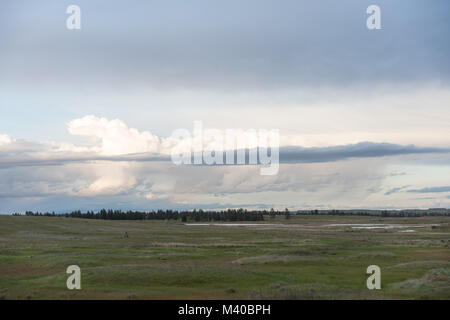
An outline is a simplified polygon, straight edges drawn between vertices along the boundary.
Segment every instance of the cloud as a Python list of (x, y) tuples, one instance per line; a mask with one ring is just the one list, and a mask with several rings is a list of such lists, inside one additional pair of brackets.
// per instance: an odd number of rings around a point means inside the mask
[(0, 146), (2, 145), (11, 143), (13, 141), (12, 138), (7, 135), (3, 134), (0, 134)]
[[(405, 176), (389, 182), (389, 189), (383, 186), (383, 165), (388, 161), (433, 158), (445, 162), (450, 144), (448, 109), (450, 70), (448, 33), (450, 22), (448, 16), (449, 0), (436, 0), (432, 7), (424, 1), (379, 1), (382, 11), (382, 30), (370, 31), (365, 27), (367, 1), (344, 1), (337, 6), (334, 0), (306, 1), (287, 0), (280, 5), (275, 0), (223, 1), (219, 4), (206, 0), (192, 2), (137, 1), (131, 9), (124, 1), (109, 1), (107, 11), (103, 2), (78, 0), (85, 19), (79, 32), (68, 32), (64, 23), (65, 8), (59, 3), (5, 0), (0, 15), (2, 49), (0, 53), (0, 81), (2, 106), (8, 109), (0, 118), (0, 128), (12, 136), (0, 134), (0, 197), (22, 199), (16, 206), (24, 207), (31, 198), (65, 207), (77, 201), (98, 205), (102, 200), (118, 206), (179, 203), (224, 205), (232, 203), (294, 203), (303, 205), (375, 203), (401, 204), (397, 198), (412, 195), (390, 186), (415, 185)], [(167, 137), (173, 127), (185, 127), (198, 118), (214, 127), (271, 128), (276, 127), (286, 133), (280, 153), (281, 168), (277, 176), (261, 177), (256, 166), (173, 166), (168, 155), (174, 142)], [(45, 142), (63, 130), (58, 120), (69, 114), (81, 116), (66, 125), (76, 142)], [(446, 176), (421, 174), (411, 178), (420, 180), (420, 186), (446, 184), (437, 180)], [(109, 117), (83, 116), (94, 112)], [(8, 207), (6, 200), (0, 202), (0, 208)], [(152, 132), (135, 129), (150, 127)]]
[[(85, 148), (81, 148), (82, 151), (70, 151), (73, 150), (79, 150), (77, 146), (66, 147), (71, 144), (66, 143), (63, 149), (59, 144), (39, 143), (34, 143), (18, 141), (17, 144), (11, 143), (8, 148), (0, 148), (0, 168), (23, 166), (50, 166), (63, 165), (67, 163), (80, 163), (94, 161), (127, 162), (171, 162), (171, 157), (166, 154), (148, 152), (125, 154), (120, 154), (118, 150), (125, 151), (135, 151), (134, 147), (109, 151), (117, 155), (104, 155), (103, 148), (93, 147)], [(303, 148), (298, 146), (280, 147), (280, 163), (290, 164), (299, 163), (309, 163), (332, 162), (346, 160), (354, 158), (374, 158), (389, 157), (403, 155), (426, 154), (435, 154), (450, 153), (450, 149), (440, 148), (418, 147), (413, 145), (405, 146), (386, 143), (361, 142), (361, 143), (340, 146)], [(165, 149), (165, 153), (170, 153), (170, 149)], [(245, 151), (248, 159), (248, 150)], [(98, 153), (92, 150), (100, 151)], [(16, 152), (8, 152), (14, 150)]]
[(147, 131), (141, 132), (134, 128), (130, 128), (122, 121), (117, 119), (113, 120), (109, 120), (105, 118), (100, 118), (93, 115), (88, 115), (84, 117), (68, 122), (68, 131), (73, 135), (78, 135), (88, 137), (92, 139), (96, 139), (101, 143), (98, 148), (92, 149), (103, 155), (118, 155), (134, 153), (153, 152), (160, 152), (161, 141), (157, 136)]
[[(180, 141), (170, 137), (166, 138), (155, 135), (148, 131), (140, 131), (129, 127), (120, 119), (110, 120), (92, 115), (88, 115), (68, 122), (67, 127), (70, 134), (85, 137), (88, 141), (83, 144), (74, 144), (70, 142), (37, 142), (13, 139), (7, 135), (0, 135), (0, 168), (7, 168), (25, 166), (54, 166), (72, 163), (85, 163), (95, 161), (115, 162), (120, 163), (135, 162), (139, 163), (154, 162), (171, 162), (171, 148)], [(375, 158), (404, 155), (431, 154), (441, 154), (450, 152), (449, 148), (427, 147), (420, 147), (413, 145), (403, 145), (388, 143), (362, 142), (358, 143), (335, 146), (321, 147), (281, 146), (279, 150), (279, 161), (286, 164), (332, 162), (356, 158)], [(99, 181), (98, 189), (104, 183)], [(205, 146), (212, 141), (204, 141)]]
[[(251, 203), (265, 203), (269, 198), (271, 204), (283, 206), (300, 205), (304, 207), (319, 205), (343, 205), (356, 202), (377, 203), (377, 194), (383, 195), (383, 180), (393, 174), (384, 171), (384, 165), (394, 157), (408, 155), (442, 154), (449, 153), (448, 149), (368, 142), (329, 147), (316, 147), (284, 146), (280, 148), (280, 169), (278, 174), (273, 176), (260, 176), (258, 165), (194, 166), (175, 166), (168, 155), (172, 141), (155, 135), (147, 131), (143, 132), (129, 127), (121, 120), (114, 120), (93, 116), (86, 116), (67, 123), (69, 132), (74, 135), (81, 135), (87, 140), (82, 143), (62, 142), (36, 142), (13, 139), (2, 134), (2, 141), (8, 142), (0, 145), (0, 196), (3, 200), (0, 208), (16, 208), (21, 198), (24, 203), (46, 203), (52, 199), (63, 208), (64, 202), (57, 202), (65, 197), (87, 204), (98, 203), (103, 199), (117, 203), (139, 204), (139, 208), (160, 205), (188, 206), (198, 204), (215, 206), (228, 204), (245, 205)], [(385, 194), (394, 194), (407, 186), (388, 190)]]
[(170, 148), (176, 142), (169, 138), (160, 138), (147, 131), (141, 132), (134, 128), (130, 128), (122, 121), (117, 119), (111, 120), (91, 115), (70, 121), (67, 125), (68, 132), (74, 135), (82, 136), (88, 139), (87, 143), (77, 145), (70, 142), (46, 142), (19, 140), (14, 140), (6, 135), (0, 135), (0, 168), (20, 166), (48, 166), (63, 165), (69, 163), (80, 163), (94, 161), (126, 162), (133, 161), (169, 161)]
[(393, 188), (389, 190), (386, 193), (385, 191), (385, 195), (390, 195), (396, 193), (409, 187), (409, 185), (405, 185), (407, 186), (404, 186)]
[[(36, 4), (5, 0), (9, 10), (2, 10), (2, 28), (10, 32), (2, 34), (4, 45), (0, 54), (0, 65), (5, 83), (34, 83), (38, 85), (53, 84), (71, 88), (75, 86), (96, 87), (100, 85), (119, 87), (132, 87), (140, 84), (145, 87), (182, 88), (202, 87), (247, 89), (254, 87), (279, 88), (296, 85), (339, 85), (362, 82), (373, 83), (388, 80), (392, 82), (436, 78), (448, 80), (449, 72), (447, 33), (450, 25), (446, 14), (450, 6), (446, 0), (436, 0), (432, 7), (421, 1), (398, 1), (380, 0), (376, 3), (382, 7), (382, 30), (371, 32), (365, 27), (367, 1), (342, 1), (337, 9), (334, 1), (284, 1), (281, 6), (276, 0), (226, 1), (220, 4), (202, 0), (189, 3), (179, 0), (168, 3), (161, 1), (137, 1), (131, 9), (122, 1), (109, 1), (109, 10), (105, 11), (101, 3), (83, 0), (77, 2), (87, 17), (92, 16), (79, 33), (68, 34), (61, 22), (61, 4), (49, 2)], [(41, 28), (33, 28), (38, 22)]]
[(450, 149), (429, 147), (419, 147), (412, 145), (401, 145), (386, 143), (362, 142), (358, 143), (340, 146), (304, 148), (300, 147), (280, 147), (280, 163), (300, 163), (323, 162), (329, 162), (343, 160), (351, 158), (371, 158), (391, 156), (415, 154), (440, 153), (449, 153)]
[(406, 192), (413, 193), (435, 193), (450, 192), (450, 186), (439, 186), (437, 187), (425, 187), (427, 188), (409, 190)]

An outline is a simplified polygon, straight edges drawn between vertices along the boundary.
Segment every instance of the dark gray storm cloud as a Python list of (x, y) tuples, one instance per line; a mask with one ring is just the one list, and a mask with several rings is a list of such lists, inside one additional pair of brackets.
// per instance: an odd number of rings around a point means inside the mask
[[(445, 148), (425, 147), (419, 147), (412, 145), (401, 145), (386, 143), (361, 142), (361, 143), (338, 146), (326, 147), (313, 147), (307, 148), (295, 146), (279, 147), (279, 163), (309, 163), (332, 162), (356, 158), (374, 158), (405, 155), (420, 154), (437, 154), (450, 153), (450, 149)], [(48, 166), (63, 165), (69, 163), (81, 163), (93, 161), (132, 162), (170, 162), (172, 156), (154, 153), (141, 153), (112, 156), (104, 156), (96, 154), (92, 152), (59, 152), (55, 153), (45, 144), (19, 142), (20, 145), (28, 146), (25, 151), (10, 152), (11, 149), (16, 149), (19, 147), (0, 147), (0, 168), (36, 166)], [(245, 164), (249, 164), (249, 149), (245, 150), (246, 157)], [(235, 164), (238, 151), (234, 150)], [(225, 164), (225, 151), (223, 154)], [(268, 156), (272, 155), (269, 151)], [(270, 159), (275, 160), (272, 156)]]
[(413, 193), (437, 193), (446, 192), (450, 192), (450, 186), (441, 186), (437, 187), (429, 187), (418, 189), (409, 190), (406, 192)]
[(401, 145), (386, 143), (361, 142), (361, 143), (340, 146), (304, 148), (300, 147), (280, 147), (280, 163), (301, 163), (324, 162), (330, 162), (348, 159), (351, 158), (367, 158), (393, 156), (415, 154), (440, 153), (449, 153), (450, 149), (443, 148), (423, 147), (419, 147), (412, 145)]
[(190, 1), (133, 1), (133, 5), (123, 0), (93, 1), (77, 0), (82, 12), (82, 30), (66, 30), (66, 7), (74, 1), (24, 1), (4, 0), (0, 5), (0, 39), (2, 46), (0, 53), (0, 83), (11, 85), (27, 83), (39, 86), (50, 85), (80, 87), (118, 85), (122, 87), (141, 85), (154, 87), (185, 88), (193, 87), (227, 89), (272, 88), (305, 85), (344, 85), (352, 83), (374, 84), (387, 81), (448, 81), (450, 73), (450, 44), (448, 40), (450, 2), (446, 0), (425, 1), (421, 0), (375, 1), (381, 8), (382, 30), (369, 31), (366, 27), (366, 8), (374, 2), (364, 0), (318, 1), (277, 0), (219, 1), (196, 0)]
[(389, 190), (386, 193), (385, 191), (385, 195), (390, 195), (401, 191), (404, 190), (404, 189), (409, 187), (409, 185), (405, 185), (407, 186), (404, 186), (393, 188)]

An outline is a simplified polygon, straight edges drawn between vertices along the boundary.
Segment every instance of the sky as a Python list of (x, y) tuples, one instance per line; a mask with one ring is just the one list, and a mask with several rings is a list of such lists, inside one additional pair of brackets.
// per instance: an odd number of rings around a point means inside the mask
[[(324, 0), (316, 1), (236, 0), (104, 1), (3, 0), (0, 4), (0, 212), (95, 210), (103, 208), (146, 210), (159, 209), (226, 208), (230, 207), (312, 209), (450, 207), (450, 22), (448, 18), (450, 3), (446, 0), (434, 0), (432, 7), (426, 0)], [(169, 155), (174, 143), (172, 133), (181, 128), (192, 132), (195, 121), (200, 121), (206, 129), (278, 130), (280, 137), (280, 166), (276, 175), (260, 175), (260, 165), (174, 165)], [(368, 5), (377, 4), (381, 11), (381, 29), (369, 30), (366, 25)], [(68, 5), (78, 5), (81, 10), (81, 29), (69, 30), (66, 25)]]

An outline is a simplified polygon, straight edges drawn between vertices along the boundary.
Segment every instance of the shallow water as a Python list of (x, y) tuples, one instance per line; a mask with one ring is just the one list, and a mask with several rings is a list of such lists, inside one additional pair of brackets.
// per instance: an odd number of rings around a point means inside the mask
[[(419, 228), (435, 226), (436, 225), (428, 224), (409, 225), (389, 224), (328, 224), (327, 227), (352, 227), (352, 229), (384, 229), (405, 228)], [(410, 230), (408, 231), (403, 231), (406, 232), (412, 232), (415, 230)]]
[(253, 223), (197, 223), (199, 224), (193, 223), (187, 223), (186, 226), (228, 226), (226, 227), (235, 226), (281, 226), (285, 224), (277, 224), (255, 223), (251, 224)]
[[(350, 227), (353, 229), (367, 229), (365, 230), (374, 229), (387, 229), (422, 228), (427, 227), (436, 226), (436, 224), (422, 224), (412, 225), (390, 224), (330, 224), (315, 226), (311, 226), (295, 224), (286, 224), (278, 223), (280, 224), (260, 223), (187, 223), (183, 225), (190, 226), (221, 226), (228, 227), (263, 226), (291, 227)], [(414, 230), (404, 230), (403, 232), (414, 232)]]

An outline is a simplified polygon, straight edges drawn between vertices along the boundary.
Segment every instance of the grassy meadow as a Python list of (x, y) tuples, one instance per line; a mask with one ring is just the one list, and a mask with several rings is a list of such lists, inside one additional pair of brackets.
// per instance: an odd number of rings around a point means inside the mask
[[(287, 220), (283, 215), (249, 226), (203, 225), (186, 225), (180, 221), (119, 221), (48, 217), (0, 216), (0, 299), (450, 299), (450, 217), (387, 218), (354, 216), (292, 216)], [(366, 267), (377, 264), (381, 269), (382, 290), (368, 290), (366, 286)], [(70, 265), (78, 265), (81, 269), (81, 290), (68, 290), (66, 268)], [(396, 224), (404, 227), (385, 229), (356, 229), (351, 226), (334, 224)]]

